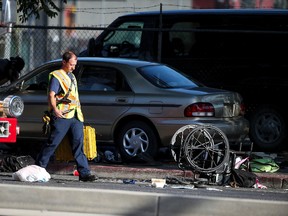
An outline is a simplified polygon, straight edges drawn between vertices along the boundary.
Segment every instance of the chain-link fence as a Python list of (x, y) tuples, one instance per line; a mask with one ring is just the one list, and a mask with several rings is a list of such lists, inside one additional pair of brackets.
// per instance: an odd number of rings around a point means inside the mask
[[(130, 58), (158, 61), (169, 64), (185, 72), (189, 72), (193, 67), (193, 77), (213, 87), (222, 87), (222, 80), (227, 81), (232, 74), (243, 73), (244, 66), (243, 59), (251, 59), (246, 66), (250, 69), (255, 64), (250, 62), (259, 58), (258, 64), (263, 63), (273, 57), (277, 62), (284, 58), (280, 50), (288, 47), (286, 38), (287, 34), (285, 26), (280, 24), (274, 26), (273, 28), (280, 31), (278, 33), (261, 30), (261, 34), (253, 30), (248, 31), (224, 29), (211, 28), (199, 29), (195, 28), (186, 22), (180, 22), (174, 25), (175, 29), (164, 25), (162, 29), (154, 28), (144, 28), (141, 22), (131, 25), (131, 22), (127, 22), (127, 26), (121, 26), (112, 30), (102, 42), (101, 49), (95, 49), (95, 42), (90, 40), (92, 38), (97, 38), (100, 33), (107, 28), (99, 27), (81, 27), (69, 28), (65, 27), (23, 26), (14, 26), (0, 36), (0, 58), (10, 58), (18, 55), (23, 58), (25, 62), (25, 66), (21, 74), (22, 75), (47, 61), (60, 58), (62, 53), (66, 50), (73, 50), (77, 55), (83, 51), (88, 50), (85, 56), (94, 56)], [(258, 68), (253, 68), (254, 75), (258, 71), (260, 75), (263, 71)], [(215, 85), (214, 84), (215, 80), (219, 80)], [(92, 50), (93, 54), (88, 52)], [(93, 46), (88, 47), (89, 44)]]
[(103, 29), (99, 28), (75, 28), (71, 29), (63, 27), (51, 27), (19, 26), (15, 26), (11, 28), (1, 27), (2, 32), (4, 32), (0, 37), (0, 58), (4, 59), (5, 58), (9, 59), (12, 56), (16, 56), (18, 55), (24, 59), (25, 63), (25, 67), (21, 73), (25, 73), (33, 69), (38, 66), (44, 62), (58, 58), (61, 58), (61, 53), (68, 49), (73, 50), (76, 54), (86, 49), (89, 39), (93, 37), (95, 38)]

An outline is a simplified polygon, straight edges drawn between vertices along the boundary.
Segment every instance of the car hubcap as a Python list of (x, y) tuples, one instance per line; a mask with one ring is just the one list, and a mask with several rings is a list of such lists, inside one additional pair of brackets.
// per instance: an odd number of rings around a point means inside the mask
[(147, 134), (142, 130), (138, 128), (132, 128), (125, 134), (123, 142), (123, 146), (127, 154), (131, 156), (135, 156), (140, 153), (143, 152), (147, 151), (149, 144), (149, 140)]

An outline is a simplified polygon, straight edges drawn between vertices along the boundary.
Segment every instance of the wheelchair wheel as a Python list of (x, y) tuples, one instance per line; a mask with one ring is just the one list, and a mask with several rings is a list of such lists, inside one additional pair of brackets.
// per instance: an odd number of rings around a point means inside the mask
[(177, 162), (181, 161), (183, 153), (183, 144), (186, 138), (191, 131), (197, 127), (197, 125), (185, 125), (177, 130), (174, 134), (171, 140), (170, 145), (170, 149), (173, 159)]
[(229, 163), (229, 143), (227, 138), (225, 134), (218, 128), (212, 125), (206, 126), (199, 125), (192, 130), (186, 137), (184, 141), (183, 146), (184, 156), (186, 160), (195, 171), (207, 173), (214, 172), (219, 170)]

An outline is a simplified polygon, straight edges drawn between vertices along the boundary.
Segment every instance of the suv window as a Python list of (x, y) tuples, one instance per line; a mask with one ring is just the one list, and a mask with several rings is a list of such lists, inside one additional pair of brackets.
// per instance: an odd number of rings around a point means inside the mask
[(179, 32), (173, 30), (186, 29), (192, 29), (200, 25), (198, 23), (188, 22), (176, 22), (178, 23), (174, 23), (169, 32), (169, 41), (171, 45), (172, 51), (171, 55), (176, 56), (185, 56), (189, 55), (189, 53), (192, 47), (195, 43), (195, 33), (191, 31), (190, 32), (186, 31)]
[(132, 29), (143, 29), (144, 23), (145, 22), (125, 22), (118, 26), (119, 29), (128, 29), (126, 30), (116, 30), (110, 31), (106, 37), (104, 38), (103, 45), (102, 56), (107, 57), (112, 55), (113, 56), (138, 58), (139, 56), (139, 50), (142, 37), (142, 31), (136, 31)]

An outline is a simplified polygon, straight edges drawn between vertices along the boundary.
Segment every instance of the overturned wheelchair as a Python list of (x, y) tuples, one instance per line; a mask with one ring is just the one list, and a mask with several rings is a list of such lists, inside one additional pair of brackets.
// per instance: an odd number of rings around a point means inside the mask
[(173, 136), (170, 145), (172, 156), (177, 163), (179, 168), (183, 170), (192, 170), (194, 175), (194, 181), (200, 183), (223, 185), (230, 179), (231, 168), (234, 164), (235, 151), (230, 151), (229, 142), (225, 134), (217, 127), (210, 125), (186, 125), (177, 130)]

